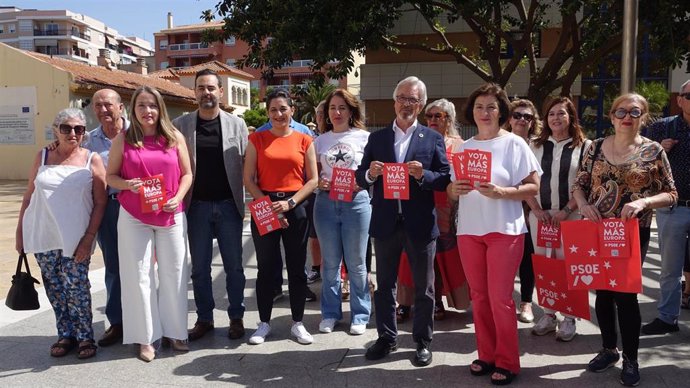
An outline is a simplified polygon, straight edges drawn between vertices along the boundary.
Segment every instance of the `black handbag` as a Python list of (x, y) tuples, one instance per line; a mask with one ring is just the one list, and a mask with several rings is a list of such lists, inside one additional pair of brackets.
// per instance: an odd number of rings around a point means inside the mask
[[(26, 254), (22, 251), (19, 257), (16, 272), (12, 279), (12, 285), (9, 291), (5, 302), (6, 306), (13, 310), (34, 310), (39, 309), (40, 305), (39, 306), (38, 294), (34, 287), (34, 284), (40, 284), (40, 282), (31, 276), (30, 270)], [(23, 262), (26, 268), (26, 272), (21, 272), (22, 262)]]

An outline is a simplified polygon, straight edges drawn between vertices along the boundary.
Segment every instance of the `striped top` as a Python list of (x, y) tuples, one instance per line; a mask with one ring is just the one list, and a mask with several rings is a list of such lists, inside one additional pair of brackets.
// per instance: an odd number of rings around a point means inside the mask
[(575, 181), (583, 148), (585, 148), (592, 142), (588, 140), (581, 146), (573, 148), (571, 146), (573, 139), (569, 138), (559, 142), (550, 136), (543, 146), (538, 147), (531, 143), (530, 148), (537, 158), (544, 173), (541, 177), (540, 186), (540, 191), (536, 198), (541, 208), (547, 210), (560, 210), (564, 208), (572, 196), (570, 192), (570, 187)]

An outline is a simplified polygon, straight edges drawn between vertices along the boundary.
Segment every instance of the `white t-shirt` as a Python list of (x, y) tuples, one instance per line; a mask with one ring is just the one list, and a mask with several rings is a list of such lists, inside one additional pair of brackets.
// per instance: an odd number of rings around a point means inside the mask
[(368, 141), (369, 132), (358, 128), (350, 128), (348, 131), (337, 133), (330, 131), (320, 135), (316, 138), (314, 142), (318, 160), (321, 165), (321, 170), (320, 177), (330, 180), (332, 173), (334, 167), (356, 170), (362, 159), (364, 149)]
[[(471, 235), (480, 236), (495, 232), (510, 235), (519, 235), (527, 232), (526, 222), (524, 218), (521, 201), (517, 200), (497, 199), (491, 199), (474, 190), (465, 195), (459, 197), (457, 231), (457, 235)], [(498, 186), (506, 187), (517, 186), (534, 171), (541, 175), (542, 171), (536, 158), (525, 141), (512, 133), (504, 135), (488, 140), (476, 140), (473, 136), (459, 147), (461, 151), (473, 149), (491, 152), (491, 182)]]

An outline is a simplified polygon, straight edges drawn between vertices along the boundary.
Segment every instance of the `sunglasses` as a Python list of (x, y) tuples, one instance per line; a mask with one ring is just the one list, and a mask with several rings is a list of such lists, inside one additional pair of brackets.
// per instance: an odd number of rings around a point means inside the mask
[(631, 118), (637, 118), (641, 117), (642, 113), (641, 109), (637, 108), (634, 108), (629, 111), (622, 108), (616, 109), (613, 113), (615, 117), (619, 119), (624, 119), (629, 113)]
[(436, 113), (434, 114), (426, 113), (425, 116), (427, 120), (435, 119), (438, 120), (444, 119), (447, 116), (443, 113)]
[(512, 118), (516, 120), (524, 119), (525, 121), (529, 122), (533, 120), (534, 119), (534, 115), (527, 113), (513, 112), (512, 114)]
[(686, 100), (690, 100), (690, 93), (682, 93), (680, 94), (679, 95), (679, 96), (684, 98)]
[(76, 135), (83, 135), (86, 131), (86, 126), (82, 125), (71, 126), (67, 124), (60, 124), (58, 128), (60, 133), (66, 135), (70, 134), (73, 130)]

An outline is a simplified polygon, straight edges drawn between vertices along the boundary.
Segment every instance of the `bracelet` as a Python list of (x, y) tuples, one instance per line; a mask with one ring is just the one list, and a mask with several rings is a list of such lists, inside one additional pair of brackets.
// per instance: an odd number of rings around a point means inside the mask
[(371, 174), (370, 170), (367, 170), (367, 174), (366, 172), (367, 178), (371, 181), (375, 181), (376, 179), (376, 177), (373, 177)]
[(566, 213), (567, 216), (570, 216), (573, 212), (573, 211), (570, 207), (566, 205), (562, 210)]

